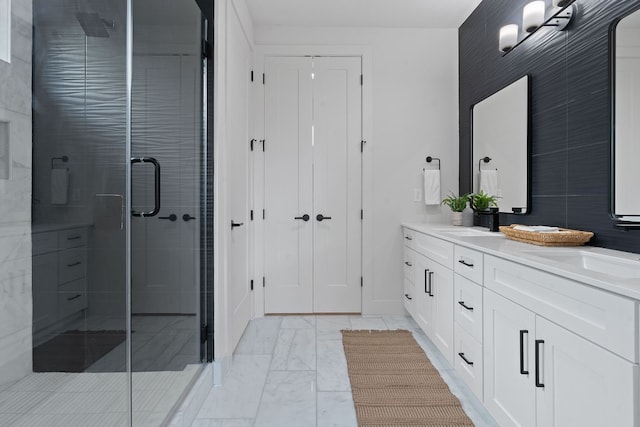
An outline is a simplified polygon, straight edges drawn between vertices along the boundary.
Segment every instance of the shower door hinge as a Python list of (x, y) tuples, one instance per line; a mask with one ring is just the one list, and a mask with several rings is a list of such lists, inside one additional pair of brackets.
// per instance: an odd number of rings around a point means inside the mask
[(253, 151), (254, 151), (254, 145), (257, 140), (255, 139), (251, 139), (250, 142), (250, 150)]
[(363, 288), (363, 278), (361, 275), (361, 288)]
[(364, 146), (367, 142), (368, 141), (362, 140), (361, 141), (361, 153), (363, 153), (364, 147)]
[(262, 219), (265, 220), (266, 216), (266, 212), (264, 208), (262, 211)]
[(361, 220), (363, 220), (363, 209), (361, 209)]
[(253, 82), (254, 80), (254, 72), (255, 71), (251, 70), (250, 75), (250, 81)]
[(207, 338), (209, 334), (209, 328), (208, 324), (202, 324), (200, 334), (201, 332), (200, 340), (201, 338), (201, 343), (203, 343), (207, 341)]
[(265, 149), (266, 141), (267, 140), (264, 139), (260, 140), (260, 141), (262, 145), (262, 151), (265, 152)]
[(264, 276), (263, 276), (262, 280), (263, 288), (267, 287), (266, 286), (266, 280)]
[(362, 87), (363, 84), (363, 74), (361, 74), (360, 77), (360, 83)]
[(202, 40), (202, 57), (208, 59), (210, 59), (211, 55), (211, 45), (208, 41), (204, 40)]
[(254, 219), (254, 210), (250, 210), (250, 220), (253, 221)]
[(254, 289), (254, 280), (252, 280), (254, 279), (250, 280), (250, 290), (253, 291)]
[(264, 86), (265, 84), (265, 73), (263, 73), (262, 76), (262, 82)]

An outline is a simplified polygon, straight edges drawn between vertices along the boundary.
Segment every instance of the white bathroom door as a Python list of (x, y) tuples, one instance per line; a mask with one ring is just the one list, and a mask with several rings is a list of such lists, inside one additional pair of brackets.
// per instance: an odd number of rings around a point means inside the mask
[(290, 58), (270, 57), (265, 60), (266, 83), (265, 88), (265, 223), (265, 313), (310, 313), (313, 309), (313, 296), (312, 243), (313, 223), (310, 218), (313, 213), (312, 194), (312, 169), (311, 62), (309, 58)]
[(313, 177), (314, 231), (313, 253), (314, 277), (314, 313), (330, 312), (361, 312), (361, 135), (361, 58), (313, 57)]
[[(132, 310), (133, 314), (194, 314), (197, 309), (199, 250), (199, 152), (200, 133), (198, 112), (201, 99), (199, 91), (200, 71), (198, 58), (163, 55), (141, 55), (135, 57), (132, 105), (132, 157), (152, 157), (158, 161), (160, 170), (160, 192), (161, 210), (155, 217), (133, 216), (132, 221)], [(155, 170), (148, 162), (132, 166), (132, 206), (135, 211), (147, 211), (155, 205)], [(184, 214), (194, 219), (185, 220)]]
[(265, 313), (361, 312), (361, 158), (360, 154), (361, 114), (360, 58), (272, 58), (266, 59), (265, 116), (266, 149), (265, 154), (265, 270), (266, 274)]
[(226, 173), (228, 177), (227, 191), (229, 227), (223, 233), (229, 233), (229, 252), (227, 256), (228, 283), (231, 318), (231, 348), (235, 348), (243, 333), (251, 317), (251, 291), (249, 275), (249, 133), (250, 126), (249, 103), (249, 75), (251, 67), (251, 50), (240, 23), (234, 11), (230, 8), (227, 19), (229, 31), (227, 41), (227, 50), (236, 52), (228, 58), (226, 73), (227, 77), (226, 134)]

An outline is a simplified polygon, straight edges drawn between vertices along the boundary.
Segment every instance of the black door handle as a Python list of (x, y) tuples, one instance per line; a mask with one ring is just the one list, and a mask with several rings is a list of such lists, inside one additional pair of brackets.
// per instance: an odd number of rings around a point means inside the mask
[(540, 359), (540, 344), (544, 344), (544, 340), (535, 340), (535, 370), (536, 368), (535, 377), (535, 386), (539, 388), (543, 388), (546, 386), (540, 380), (540, 369), (541, 371), (540, 364), (541, 360)]
[(309, 221), (310, 217), (308, 214), (304, 214), (304, 215), (297, 217), (293, 218), (296, 220), (302, 220), (306, 222)]
[(239, 227), (244, 225), (244, 223), (235, 223), (232, 219), (231, 223), (231, 227), (232, 231), (235, 227)]
[(464, 353), (460, 352), (459, 354), (458, 352), (459, 357), (467, 364), (471, 366), (475, 365), (474, 364), (473, 362), (469, 360), (465, 357)]
[(462, 259), (458, 261), (459, 263), (471, 268), (475, 267), (473, 266), (475, 265), (471, 263), (467, 263), (464, 259), (463, 261)]
[(159, 162), (155, 158), (149, 157), (132, 158), (130, 159), (132, 167), (137, 163), (149, 163), (153, 164), (155, 172), (155, 180), (154, 191), (155, 195), (154, 208), (152, 211), (146, 212), (137, 212), (133, 210), (131, 212), (132, 216), (139, 217), (146, 217), (155, 216), (159, 213), (161, 206), (161, 170)]
[(168, 220), (172, 222), (175, 222), (177, 219), (177, 215), (175, 214), (170, 214), (169, 216), (163, 217), (159, 217), (159, 219), (164, 219)]
[(184, 214), (182, 218), (185, 222), (188, 222), (190, 220), (196, 219), (196, 217), (193, 217), (188, 214)]
[(322, 221), (326, 219), (329, 220), (333, 218), (331, 217), (326, 217), (322, 215), (324, 214), (318, 214), (316, 217), (317, 221), (321, 222)]
[(524, 375), (528, 375), (530, 371), (526, 370), (525, 371), (524, 362), (524, 335), (527, 334), (528, 336), (528, 330), (520, 330), (520, 374)]
[(466, 305), (464, 301), (458, 301), (458, 304), (465, 308), (466, 310), (473, 311), (474, 309), (475, 308)]
[(430, 297), (434, 297), (433, 290), (433, 276), (434, 272), (433, 271), (429, 271), (428, 274), (429, 287), (429, 291), (428, 293)]

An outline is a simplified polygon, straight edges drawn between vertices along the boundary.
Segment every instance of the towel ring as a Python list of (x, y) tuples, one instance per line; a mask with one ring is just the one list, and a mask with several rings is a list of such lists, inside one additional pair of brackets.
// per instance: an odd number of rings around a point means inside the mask
[(426, 163), (431, 163), (432, 161), (437, 160), (438, 162), (438, 170), (442, 169), (441, 168), (441, 160), (439, 158), (435, 158), (431, 156), (426, 157)]
[(54, 169), (54, 161), (58, 160), (64, 163), (68, 162), (69, 158), (65, 155), (61, 157), (55, 157), (51, 158), (51, 169)]
[(479, 160), (479, 171), (482, 170), (481, 165), (482, 162), (487, 163), (489, 163), (492, 159), (490, 157), (486, 156), (487, 157), (481, 158)]

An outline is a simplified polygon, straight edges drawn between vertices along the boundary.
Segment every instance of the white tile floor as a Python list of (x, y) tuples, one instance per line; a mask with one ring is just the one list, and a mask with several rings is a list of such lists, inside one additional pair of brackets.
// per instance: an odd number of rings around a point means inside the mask
[(411, 318), (402, 316), (363, 317), (359, 316), (289, 316), (259, 318), (250, 323), (236, 350), (231, 371), (226, 378), (223, 387), (213, 388), (191, 427), (357, 427), (340, 330), (345, 329), (409, 329), (456, 396), (460, 399), (463, 407), (476, 426), (493, 427), (498, 426), (453, 369), (445, 362), (440, 354)]

